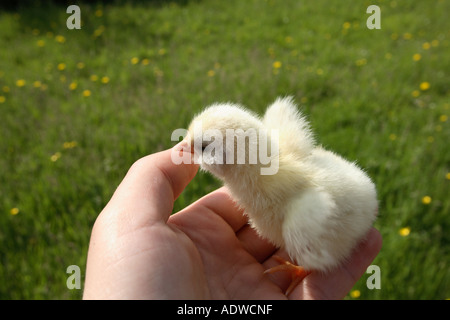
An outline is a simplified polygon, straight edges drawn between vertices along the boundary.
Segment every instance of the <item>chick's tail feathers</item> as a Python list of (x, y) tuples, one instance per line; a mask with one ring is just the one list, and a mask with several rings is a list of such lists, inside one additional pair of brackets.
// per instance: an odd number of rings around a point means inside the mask
[(298, 110), (294, 102), (292, 97), (287, 97), (283, 98), (278, 98), (267, 110), (263, 119), (263, 123), (268, 131), (277, 130), (279, 139), (278, 143), (281, 153), (292, 153), (301, 158), (308, 156), (314, 148), (315, 141), (308, 123)]

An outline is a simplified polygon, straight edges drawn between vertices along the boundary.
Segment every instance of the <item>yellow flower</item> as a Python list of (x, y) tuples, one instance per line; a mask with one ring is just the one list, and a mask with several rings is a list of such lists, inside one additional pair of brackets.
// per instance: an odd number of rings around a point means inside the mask
[(98, 76), (94, 74), (90, 76), (90, 80), (95, 82), (96, 81), (98, 80)]
[(417, 97), (421, 94), (420, 93), (418, 90), (414, 90), (411, 94), (412, 94), (412, 96), (416, 98)]
[(409, 235), (411, 231), (410, 227), (403, 227), (405, 228), (401, 228), (399, 231), (399, 234), (404, 237), (408, 236)]
[(350, 292), (350, 296), (353, 298), (359, 298), (361, 296), (361, 292), (358, 290), (353, 290)]
[(431, 46), (429, 42), (426, 42), (422, 44), (422, 48), (425, 50), (426, 50), (430, 49), (430, 45)]
[(91, 96), (91, 91), (86, 89), (86, 91), (85, 89), (82, 93), (84, 97), (88, 97)]
[(424, 83), (423, 81), (420, 85), (420, 89), (423, 91), (428, 90), (430, 87), (430, 83), (425, 81)]
[(450, 172), (446, 173), (446, 179), (449, 180), (450, 180)]
[(293, 39), (291, 36), (287, 36), (286, 38), (285, 36), (285, 42), (288, 43), (292, 43)]
[(77, 83), (75, 82), (71, 82), (69, 86), (70, 91), (71, 90), (75, 90), (77, 87)]
[(358, 60), (354, 63), (358, 66), (362, 66), (366, 64), (367, 64), (367, 59), (363, 58)]
[(391, 134), (390, 133), (389, 138), (391, 141), (394, 141), (398, 138), (397, 137), (395, 134)]
[(442, 115), (439, 117), (439, 121), (442, 122), (446, 122), (448, 120), (448, 116), (446, 115)]
[(351, 23), (349, 22), (344, 22), (343, 27), (343, 29), (349, 29), (351, 27)]
[(316, 74), (319, 75), (323, 75), (324, 72), (323, 69), (319, 68), (316, 70)]
[(281, 68), (282, 64), (280, 61), (275, 61), (273, 64), (273, 68), (277, 69)]
[(34, 81), (33, 83), (33, 87), (37, 88), (41, 87), (42, 83), (39, 81)]
[(135, 65), (136, 64), (139, 62), (139, 58), (135, 57), (131, 58), (131, 63)]
[(213, 70), (209, 70), (207, 73), (208, 77), (213, 77), (215, 75), (215, 71)]
[(110, 78), (106, 76), (104, 76), (101, 78), (101, 82), (104, 84), (107, 84), (110, 80)]
[(71, 141), (69, 142), (64, 142), (63, 144), (63, 148), (66, 149), (71, 149), (77, 146), (77, 142), (75, 141)]
[(142, 65), (148, 65), (150, 61), (148, 60), (150, 59), (145, 58), (141, 61)]
[(408, 40), (410, 40), (412, 38), (412, 34), (410, 33), (404, 33), (403, 35), (403, 39)]
[(439, 40), (432, 40), (431, 42), (431, 46), (436, 47), (439, 45)]
[(37, 43), (38, 48), (39, 47), (43, 47), (45, 45), (45, 41), (43, 40), (38, 40)]
[(3, 86), (2, 91), (6, 93), (10, 92), (10, 90), (9, 86)]
[(57, 35), (55, 38), (55, 40), (59, 43), (64, 43), (66, 41), (65, 37), (61, 35)]
[(16, 86), (21, 87), (25, 86), (26, 82), (24, 79), (20, 79), (16, 81)]
[(161, 56), (166, 54), (167, 53), (166, 49), (162, 48), (158, 50), (158, 54), (161, 55)]
[(59, 152), (57, 152), (51, 156), (50, 159), (52, 162), (56, 162), (61, 156), (61, 153)]
[(434, 141), (434, 137), (433, 136), (429, 136), (428, 135), (427, 140), (429, 143), (433, 143)]
[(83, 69), (85, 66), (86, 65), (82, 62), (78, 62), (76, 66), (77, 66), (78, 69)]
[(432, 200), (433, 199), (429, 196), (424, 196), (422, 199), (422, 203), (426, 205), (430, 204)]
[(413, 59), (414, 61), (418, 61), (421, 60), (421, 54), (417, 53), (413, 55)]
[(3, 96), (0, 96), (0, 103), (4, 103), (6, 100), (7, 99)]
[(17, 207), (13, 207), (15, 208), (10, 209), (10, 214), (13, 215), (17, 215), (20, 211)]
[(57, 69), (61, 71), (65, 69), (66, 68), (66, 64), (64, 63), (60, 63), (57, 65)]

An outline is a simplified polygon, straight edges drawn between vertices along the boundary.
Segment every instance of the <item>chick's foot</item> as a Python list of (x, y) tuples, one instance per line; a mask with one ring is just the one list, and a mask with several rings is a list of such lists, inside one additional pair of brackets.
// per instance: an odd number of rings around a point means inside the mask
[(280, 265), (268, 269), (263, 273), (267, 274), (271, 274), (282, 271), (287, 272), (291, 275), (291, 282), (285, 293), (287, 297), (294, 289), (305, 277), (311, 273), (311, 272), (304, 269), (303, 267), (295, 265), (278, 256), (274, 255), (273, 257), (276, 261), (280, 263)]

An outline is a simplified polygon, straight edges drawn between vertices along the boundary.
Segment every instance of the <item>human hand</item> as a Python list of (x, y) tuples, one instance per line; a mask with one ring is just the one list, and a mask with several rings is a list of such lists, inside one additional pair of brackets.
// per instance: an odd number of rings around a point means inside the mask
[(173, 203), (197, 172), (199, 166), (192, 164), (175, 165), (171, 160), (171, 150), (166, 150), (140, 159), (133, 165), (96, 221), (92, 232), (88, 256), (84, 295), (84, 299), (318, 299), (339, 299), (344, 297), (366, 270), (381, 248), (381, 236), (377, 230), (372, 229), (347, 262), (329, 274), (311, 273), (287, 296), (283, 294), (290, 282), (286, 274), (265, 275), (263, 271), (276, 265), (273, 254), (287, 258), (286, 254), (259, 237), (249, 225), (247, 219), (236, 206), (225, 188), (218, 189), (172, 216)]

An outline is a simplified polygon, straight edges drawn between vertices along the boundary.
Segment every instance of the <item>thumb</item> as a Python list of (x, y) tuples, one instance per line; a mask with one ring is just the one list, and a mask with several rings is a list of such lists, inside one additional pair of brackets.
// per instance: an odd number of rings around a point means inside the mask
[(173, 203), (192, 179), (195, 175), (198, 169), (198, 165), (182, 163), (177, 165), (171, 160), (172, 148), (164, 151), (144, 157), (136, 161), (129, 170), (125, 177), (118, 187), (104, 211), (125, 211), (125, 215), (132, 217), (134, 221), (146, 224), (159, 221), (166, 223), (173, 209)]

